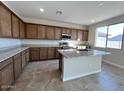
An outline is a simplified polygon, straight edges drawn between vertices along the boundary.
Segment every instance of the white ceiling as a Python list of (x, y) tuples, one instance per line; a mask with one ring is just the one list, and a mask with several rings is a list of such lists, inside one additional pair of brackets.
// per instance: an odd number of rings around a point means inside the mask
[[(56, 20), (57, 21), (73, 23), (77, 24), (86, 25), (90, 25), (94, 23), (90, 21), (93, 20), (95, 20), (94, 24), (95, 23), (111, 18), (116, 16), (123, 15), (124, 13), (124, 2), (122, 1), (5, 1), (4, 3), (8, 6), (20, 16), (22, 17), (26, 17), (42, 19)], [(56, 11), (58, 10), (61, 10), (63, 12), (62, 15), (56, 15)], [(40, 12), (40, 8), (44, 8), (44, 13)], [(99, 5), (102, 4), (104, 5)]]

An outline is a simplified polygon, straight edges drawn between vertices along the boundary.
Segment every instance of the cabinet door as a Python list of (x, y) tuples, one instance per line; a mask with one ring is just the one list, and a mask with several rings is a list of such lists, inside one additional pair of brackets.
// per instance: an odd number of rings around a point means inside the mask
[(44, 26), (38, 25), (38, 39), (46, 39), (46, 26)]
[(77, 40), (77, 30), (71, 30), (71, 39), (73, 40)]
[(20, 29), (20, 38), (25, 38), (25, 24), (21, 21), (19, 21)]
[(0, 73), (1, 72), (0, 74), (1, 78), (1, 90), (7, 90), (12, 83), (14, 82), (14, 78), (13, 67), (13, 63), (12, 62), (6, 66), (2, 69), (1, 69)]
[(26, 37), (29, 39), (37, 39), (37, 25), (30, 24), (26, 24)]
[(48, 48), (48, 59), (56, 58), (55, 57), (55, 48)]
[(66, 29), (67, 34), (71, 35), (69, 34), (71, 34), (71, 29)]
[(20, 74), (22, 69), (21, 60), (21, 54), (20, 53), (14, 56), (14, 66), (15, 78), (16, 80), (18, 78)]
[(59, 58), (59, 55), (58, 48), (55, 49), (55, 54), (56, 58)]
[(22, 53), (22, 70), (26, 65), (26, 52), (24, 50)]
[(46, 35), (48, 40), (54, 40), (55, 36), (55, 34), (54, 27), (47, 26), (46, 31), (47, 32)]
[(83, 39), (84, 41), (88, 41), (88, 31), (83, 31)]
[(62, 31), (63, 34), (71, 34), (71, 30), (67, 28), (63, 28)]
[(14, 38), (19, 38), (19, 19), (14, 15), (12, 15), (12, 33)]
[(2, 68), (0, 70), (0, 83), (1, 87), (0, 85), (2, 91), (3, 90), (7, 90), (9, 85), (10, 85), (14, 82), (14, 78), (13, 67), (13, 62), (12, 58), (10, 58), (2, 62), (3, 64), (0, 64), (1, 65), (3, 66), (1, 66)]
[(40, 60), (42, 60), (47, 59), (47, 48), (40, 48)]
[(40, 58), (40, 49), (38, 48), (31, 48), (30, 51), (30, 57), (31, 61), (38, 61)]
[(55, 28), (55, 39), (57, 40), (61, 40), (61, 28)]
[(65, 28), (62, 28), (62, 34), (67, 34), (67, 32)]
[(0, 5), (0, 37), (12, 37), (11, 28), (11, 12), (10, 12), (6, 9)]
[(26, 61), (27, 65), (30, 59), (29, 58), (29, 49), (27, 49), (26, 52)]
[(78, 39), (83, 40), (82, 37), (83, 39), (83, 31), (79, 30), (78, 31)]

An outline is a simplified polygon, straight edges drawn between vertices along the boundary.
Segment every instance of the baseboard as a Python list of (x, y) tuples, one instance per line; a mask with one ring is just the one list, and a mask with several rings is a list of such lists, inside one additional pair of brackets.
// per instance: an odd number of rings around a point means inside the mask
[(111, 62), (103, 59), (102, 61), (106, 63), (114, 66), (119, 68), (124, 69), (124, 66), (119, 65)]
[(49, 59), (44, 59), (34, 60), (30, 60), (30, 62), (34, 62), (45, 61), (52, 60), (56, 60), (60, 58), (47, 58)]
[(96, 70), (98, 71), (95, 71), (88, 73), (76, 76), (67, 78), (63, 78), (62, 81), (65, 82), (66, 81), (75, 79), (83, 77), (89, 75), (101, 72), (101, 70)]

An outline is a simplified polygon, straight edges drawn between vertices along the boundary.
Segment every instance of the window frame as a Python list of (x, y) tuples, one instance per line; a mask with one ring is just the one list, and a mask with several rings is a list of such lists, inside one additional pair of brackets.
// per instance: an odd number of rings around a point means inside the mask
[[(95, 47), (98, 48), (109, 49), (120, 50), (122, 50), (124, 45), (123, 46), (124, 42), (124, 25), (123, 28), (123, 32), (122, 41), (121, 48), (120, 49), (118, 48), (108, 48), (107, 45), (108, 38), (109, 26), (119, 24), (124, 23), (124, 22), (121, 22), (117, 23), (106, 25), (98, 27), (98, 28), (102, 27), (107, 26), (107, 32), (106, 39), (106, 43), (105, 48), (104, 47), (100, 47), (96, 46), (96, 36), (95, 37)], [(96, 35), (96, 31), (95, 34)]]

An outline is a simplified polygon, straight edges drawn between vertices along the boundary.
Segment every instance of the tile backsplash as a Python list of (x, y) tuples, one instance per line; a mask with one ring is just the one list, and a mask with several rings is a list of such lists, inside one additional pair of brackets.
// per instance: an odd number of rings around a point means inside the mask
[(39, 40), (25, 39), (19, 39), (5, 38), (0, 38), (0, 51), (4, 51), (9, 49), (10, 50), (11, 49), (22, 45), (30, 47), (59, 47), (59, 43), (62, 42), (68, 42), (70, 46), (75, 46), (79, 44), (83, 44), (85, 42), (81, 41), (68, 40), (64, 41), (66, 40), (62, 41), (64, 40)]
[(21, 46), (21, 40), (17, 39), (5, 38), (0, 38), (0, 51), (6, 49), (13, 48), (11, 47)]

